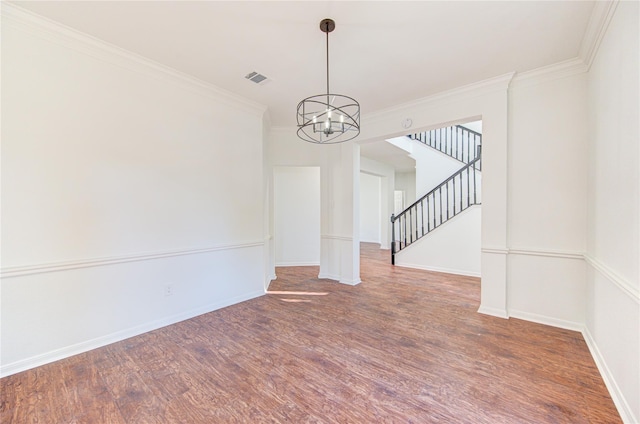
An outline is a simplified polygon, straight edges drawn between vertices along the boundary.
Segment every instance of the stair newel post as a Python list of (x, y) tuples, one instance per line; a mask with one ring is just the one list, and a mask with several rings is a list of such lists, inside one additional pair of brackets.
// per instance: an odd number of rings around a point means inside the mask
[(395, 245), (395, 216), (396, 215), (392, 214), (390, 219), (392, 228), (391, 247), (391, 261), (392, 265), (395, 265), (395, 250), (396, 252)]

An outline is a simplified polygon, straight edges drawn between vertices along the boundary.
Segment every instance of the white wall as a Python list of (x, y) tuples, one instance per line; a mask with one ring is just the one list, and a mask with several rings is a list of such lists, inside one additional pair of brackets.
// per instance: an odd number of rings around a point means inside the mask
[(398, 137), (387, 140), (388, 142), (409, 152), (411, 158), (415, 159), (415, 178), (413, 182), (415, 189), (415, 197), (411, 196), (406, 196), (409, 198), (413, 197), (412, 201), (405, 204), (408, 206), (426, 194), (445, 180), (454, 173), (461, 168), (464, 164), (437, 150), (427, 146), (419, 142), (410, 140), (405, 137)]
[(481, 277), (481, 236), (480, 232), (481, 224), (481, 206), (473, 206), (444, 224), (396, 255), (396, 265), (433, 271)]
[(513, 255), (509, 255), (509, 315), (516, 316), (579, 330), (584, 320), (585, 286), (585, 272), (581, 254), (585, 251), (586, 203), (586, 120), (587, 114), (586, 73), (541, 80), (524, 78), (515, 80), (512, 84), (509, 100), (509, 177), (508, 181), (509, 215), (509, 248)]
[(394, 202), (393, 197), (393, 193), (395, 184), (395, 174), (394, 169), (390, 166), (365, 157), (361, 157), (360, 166), (361, 173), (365, 173), (376, 176), (380, 178), (380, 194), (381, 198), (380, 207), (379, 221), (380, 241), (381, 249), (390, 249), (391, 228), (390, 219), (393, 209)]
[(464, 166), (464, 164), (441, 152), (420, 143), (413, 141), (415, 145), (411, 156), (416, 162), (416, 200), (428, 193), (457, 171)]
[(395, 175), (395, 190), (399, 190), (404, 192), (404, 201), (405, 207), (409, 206), (416, 201), (416, 172), (414, 171), (412, 172), (397, 172)]
[[(21, 12), (3, 4), (2, 27), (2, 226), (1, 373), (6, 375), (262, 294), (264, 285), (262, 107), (232, 97), (149, 63), (52, 24), (40, 25)], [(172, 295), (164, 295), (169, 284)]]
[(320, 167), (274, 167), (274, 222), (275, 266), (293, 266), (320, 265)]
[(596, 360), (625, 422), (640, 422), (640, 175), (638, 169), (640, 162), (639, 54), (640, 20), (638, 2), (619, 2), (588, 75), (589, 131), (588, 139), (587, 246), (586, 336)]
[(381, 194), (381, 177), (361, 172), (360, 175), (360, 242), (381, 243), (381, 227), (380, 229), (382, 203)]

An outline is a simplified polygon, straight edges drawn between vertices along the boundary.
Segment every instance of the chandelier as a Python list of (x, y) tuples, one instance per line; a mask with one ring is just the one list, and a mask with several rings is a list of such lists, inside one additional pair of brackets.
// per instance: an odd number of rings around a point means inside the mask
[(324, 144), (342, 143), (358, 136), (360, 132), (360, 105), (354, 98), (338, 94), (331, 94), (329, 87), (329, 33), (335, 29), (335, 22), (331, 19), (325, 19), (320, 22), (320, 30), (326, 34), (326, 94), (315, 95), (304, 99), (297, 105), (297, 134), (300, 139), (313, 143)]

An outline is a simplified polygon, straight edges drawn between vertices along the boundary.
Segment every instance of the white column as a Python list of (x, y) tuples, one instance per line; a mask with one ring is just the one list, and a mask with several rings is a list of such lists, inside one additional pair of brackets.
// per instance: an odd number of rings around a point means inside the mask
[(321, 261), (319, 278), (326, 278), (333, 279), (345, 284), (354, 285), (360, 283), (359, 260), (359, 180), (360, 165), (359, 145), (349, 142), (338, 145), (322, 147), (326, 149), (326, 156), (321, 176), (322, 196), (322, 222)]

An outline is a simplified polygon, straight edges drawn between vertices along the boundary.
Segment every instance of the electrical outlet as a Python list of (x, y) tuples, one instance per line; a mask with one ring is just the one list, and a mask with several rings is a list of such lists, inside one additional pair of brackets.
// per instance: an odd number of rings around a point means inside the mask
[(173, 286), (170, 284), (168, 284), (164, 286), (164, 292), (165, 296), (171, 296), (173, 293)]

